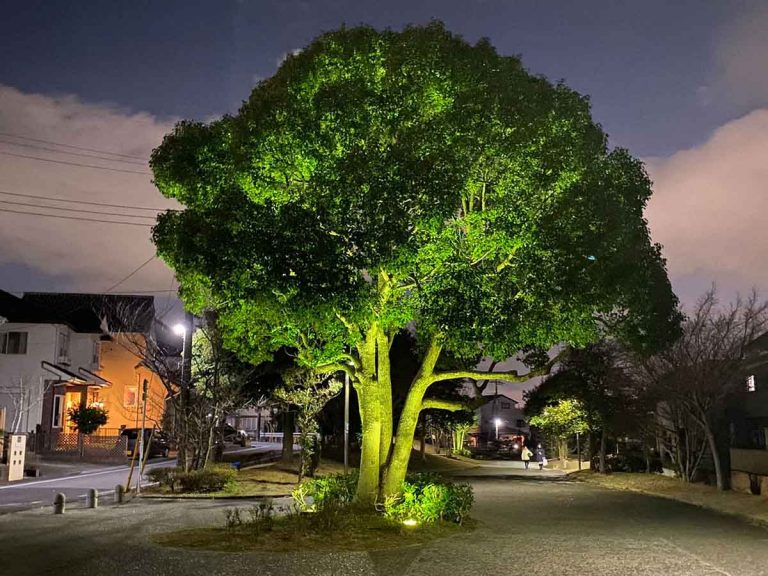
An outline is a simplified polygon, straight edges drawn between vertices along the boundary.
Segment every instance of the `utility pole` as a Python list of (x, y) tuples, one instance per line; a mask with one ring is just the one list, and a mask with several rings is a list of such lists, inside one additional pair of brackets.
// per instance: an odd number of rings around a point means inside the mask
[(191, 340), (194, 327), (194, 320), (191, 312), (185, 312), (185, 319), (183, 335), (181, 382), (181, 409), (182, 446), (179, 446), (181, 459), (179, 463), (186, 471), (189, 467), (188, 434), (188, 410), (190, 402), (190, 385), (192, 354)]
[(350, 389), (349, 375), (345, 371), (344, 392), (344, 474), (348, 474), (349, 446), (349, 407)]
[(141, 435), (139, 439), (139, 471), (137, 475), (137, 494), (141, 494), (141, 486), (145, 448), (144, 431), (146, 423), (146, 414), (147, 400), (148, 382), (145, 378), (142, 385), (142, 422), (140, 432)]

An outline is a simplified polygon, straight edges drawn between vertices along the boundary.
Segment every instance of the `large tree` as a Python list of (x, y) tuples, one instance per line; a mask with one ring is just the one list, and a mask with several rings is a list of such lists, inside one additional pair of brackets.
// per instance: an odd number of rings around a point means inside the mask
[[(474, 369), (440, 369), (441, 354), (471, 362), (480, 355), (502, 359), (525, 347), (544, 349), (561, 342), (580, 346), (598, 338), (605, 326), (638, 345), (655, 344), (674, 330), (676, 305), (658, 245), (652, 245), (642, 211), (652, 191), (642, 164), (624, 150), (608, 150), (605, 134), (591, 118), (588, 100), (567, 87), (528, 73), (518, 58), (500, 56), (485, 39), (472, 46), (437, 23), (396, 32), (361, 27), (326, 33), (283, 63), (273, 77), (260, 82), (237, 114), (206, 124), (181, 121), (150, 159), (156, 183), (162, 194), (177, 199), (186, 209), (163, 214), (153, 233), (159, 255), (176, 270), (185, 304), (194, 311), (212, 300), (219, 310), (227, 345), (255, 363), (264, 359), (263, 352), (285, 345), (295, 350), (300, 364), (321, 372), (346, 371), (358, 394), (363, 430), (358, 498), (363, 501), (400, 491), (420, 411), (429, 408), (456, 409), (457, 403), (429, 399), (428, 390), (434, 383), (457, 378), (524, 380), (530, 376), (513, 371), (489, 374)], [(393, 425), (389, 354), (394, 335), (406, 326), (418, 332), (422, 363), (412, 382), (395, 432)]]

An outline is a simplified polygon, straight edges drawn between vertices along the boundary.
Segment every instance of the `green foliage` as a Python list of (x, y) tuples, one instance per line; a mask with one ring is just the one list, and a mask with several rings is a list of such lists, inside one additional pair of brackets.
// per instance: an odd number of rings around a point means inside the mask
[(417, 474), (408, 476), (403, 483), (401, 495), (388, 497), (384, 504), (384, 515), (391, 519), (400, 521), (407, 520), (415, 520), (420, 523), (431, 523), (439, 521), (447, 521), (461, 524), (468, 514), (474, 501), (472, 488), (469, 484), (463, 483), (459, 484), (447, 481), (439, 476), (430, 474)]
[(179, 467), (162, 467), (160, 468), (154, 468), (148, 471), (147, 476), (150, 481), (158, 483), (162, 487), (167, 488), (171, 493), (175, 492), (178, 482), (179, 476), (184, 474), (183, 469)]
[(553, 405), (544, 407), (541, 413), (533, 416), (529, 420), (530, 425), (540, 428), (546, 433), (556, 438), (561, 439), (579, 433), (585, 433), (588, 429), (586, 414), (581, 403), (577, 400), (569, 399), (564, 399)]
[(328, 506), (344, 505), (353, 502), (358, 478), (356, 474), (337, 474), (308, 480), (301, 484), (293, 491), (292, 496), (298, 508), (302, 511), (318, 511)]
[(236, 481), (236, 471), (229, 466), (222, 465), (208, 467), (198, 470), (192, 470), (188, 472), (181, 472), (177, 473), (174, 479), (183, 493), (201, 493), (218, 492), (226, 489)]
[[(348, 330), (343, 319), (365, 329), (375, 317), (385, 329), (402, 327), (415, 320), (422, 333), (444, 332), (444, 347), (462, 357), (475, 357), (479, 351), (501, 359), (528, 345), (546, 348), (559, 341), (582, 345), (598, 337), (604, 318), (635, 345), (652, 347), (675, 331), (675, 302), (658, 247), (651, 244), (642, 212), (652, 190), (641, 163), (622, 150), (607, 150), (605, 133), (591, 120), (588, 100), (567, 87), (528, 73), (517, 58), (501, 56), (485, 41), (472, 46), (436, 23), (399, 32), (350, 27), (322, 35), (297, 55), (288, 58), (273, 77), (258, 84), (237, 115), (206, 124), (181, 122), (152, 155), (151, 164), (159, 191), (183, 204), (187, 210), (163, 214), (153, 234), (160, 256), (175, 269), (185, 303), (195, 311), (214, 303), (221, 311), (227, 345), (256, 362), (282, 345), (297, 348), (302, 364), (319, 365), (339, 358), (345, 344), (355, 345), (361, 336)], [(372, 281), (384, 270), (392, 288), (384, 300)]]
[(73, 423), (76, 430), (80, 433), (88, 435), (94, 433), (101, 426), (105, 425), (108, 420), (108, 412), (102, 408), (91, 406), (76, 406), (68, 410), (68, 416)]
[(301, 449), (301, 463), (298, 479), (299, 483), (304, 476), (312, 477), (318, 461), (317, 452), (318, 448), (317, 435), (319, 428), (317, 420), (318, 415), (328, 401), (340, 391), (342, 387), (341, 382), (326, 375), (320, 375), (306, 369), (293, 369), (283, 374), (284, 385), (274, 391), (274, 397), (288, 406), (296, 409), (300, 437), (299, 442)]

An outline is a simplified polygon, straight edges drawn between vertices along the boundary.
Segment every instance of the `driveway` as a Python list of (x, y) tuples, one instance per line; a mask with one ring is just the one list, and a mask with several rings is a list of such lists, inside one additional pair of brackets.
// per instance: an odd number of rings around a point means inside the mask
[(480, 524), (475, 531), (420, 547), (373, 553), (315, 553), (302, 550), (292, 554), (228, 554), (168, 549), (156, 546), (150, 542), (151, 534), (183, 527), (222, 523), (228, 502), (142, 502), (94, 510), (76, 510), (64, 516), (53, 516), (49, 510), (25, 511), (0, 517), (0, 572), (22, 576), (66, 573), (71, 576), (115, 574), (129, 575), (381, 575), (438, 576), (457, 575), (528, 575), (705, 576), (768, 575), (768, 531), (685, 504), (629, 493), (608, 491), (572, 482), (492, 478), (472, 480), (477, 495), (473, 514)]

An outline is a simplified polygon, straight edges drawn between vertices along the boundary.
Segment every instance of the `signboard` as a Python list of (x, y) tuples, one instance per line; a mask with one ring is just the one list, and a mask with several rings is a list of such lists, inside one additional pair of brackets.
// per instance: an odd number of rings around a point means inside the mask
[(10, 435), (10, 444), (8, 448), (8, 458), (7, 462), (8, 468), (8, 481), (15, 481), (23, 479), (24, 475), (24, 469), (26, 442), (26, 435)]

